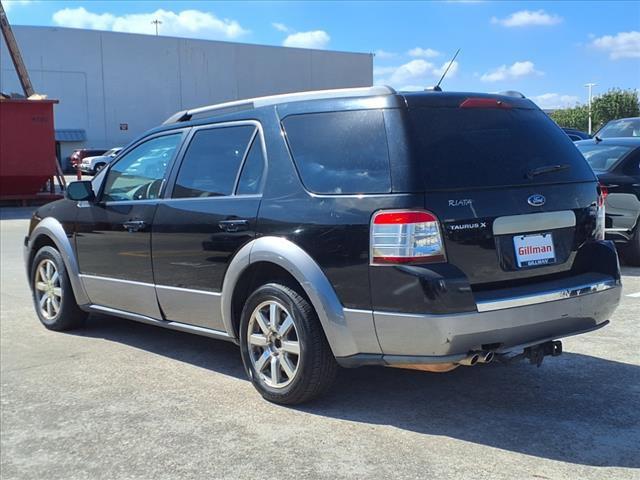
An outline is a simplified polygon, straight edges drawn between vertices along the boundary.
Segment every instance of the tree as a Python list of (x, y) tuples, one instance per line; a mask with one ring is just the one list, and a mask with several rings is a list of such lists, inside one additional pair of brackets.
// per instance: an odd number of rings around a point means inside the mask
[[(640, 106), (637, 90), (612, 89), (601, 95), (596, 97), (592, 100), (592, 109), (593, 131), (596, 131), (607, 122), (614, 119), (640, 116)], [(579, 104), (574, 107), (554, 111), (550, 116), (559, 126), (587, 131), (588, 127), (588, 105), (584, 104)]]
[(597, 97), (593, 100), (592, 111), (594, 126), (594, 130), (596, 130), (609, 121), (615, 119), (640, 116), (640, 107), (637, 90), (632, 90), (612, 89), (602, 95)]
[(586, 131), (588, 127), (588, 107), (585, 105), (578, 105), (574, 107), (554, 111), (550, 116), (559, 126), (567, 128), (574, 128), (579, 130)]

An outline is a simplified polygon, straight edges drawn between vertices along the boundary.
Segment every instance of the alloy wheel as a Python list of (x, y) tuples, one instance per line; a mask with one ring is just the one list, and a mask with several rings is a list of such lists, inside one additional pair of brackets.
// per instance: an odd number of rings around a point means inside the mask
[(34, 285), (36, 294), (37, 304), (41, 314), (45, 319), (50, 320), (55, 318), (60, 310), (62, 299), (62, 291), (59, 272), (54, 262), (49, 259), (43, 259), (38, 265), (35, 276)]
[(300, 365), (300, 344), (297, 330), (292, 315), (283, 304), (275, 300), (269, 300), (259, 304), (252, 313), (248, 324), (247, 339), (248, 349), (253, 367), (265, 384), (273, 388), (283, 388), (290, 384), (297, 375)]

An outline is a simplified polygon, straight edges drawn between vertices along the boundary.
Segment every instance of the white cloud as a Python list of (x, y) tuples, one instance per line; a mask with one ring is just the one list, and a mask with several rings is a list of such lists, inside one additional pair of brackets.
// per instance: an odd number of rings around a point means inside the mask
[[(446, 62), (439, 67), (422, 59), (416, 59), (395, 67), (378, 67), (374, 69), (377, 84), (385, 84), (393, 86), (400, 86), (413, 90), (433, 84), (442, 74), (449, 63), (450, 62)], [(447, 76), (450, 77), (454, 76), (458, 70), (459, 66), (458, 62), (453, 62)], [(424, 85), (418, 88), (417, 85)]]
[(58, 25), (67, 27), (117, 31), (121, 32), (155, 34), (155, 27), (151, 22), (156, 19), (161, 21), (159, 28), (161, 34), (167, 36), (192, 36), (196, 34), (201, 38), (216, 39), (234, 39), (250, 33), (235, 20), (221, 19), (210, 13), (197, 10), (185, 10), (177, 12), (160, 9), (150, 13), (130, 14), (119, 16), (108, 13), (97, 14), (89, 11), (82, 7), (66, 8), (53, 13), (53, 22)]
[(407, 53), (409, 56), (414, 57), (431, 58), (439, 56), (441, 53), (433, 49), (429, 48), (424, 49), (420, 47), (416, 47), (409, 50)]
[(543, 109), (556, 109), (572, 107), (578, 103), (579, 99), (577, 96), (568, 95), (564, 95), (556, 93), (547, 93), (531, 97), (531, 100)]
[(490, 23), (499, 24), (508, 27), (542, 26), (549, 26), (558, 24), (564, 20), (560, 16), (553, 14), (549, 14), (542, 10), (533, 11), (523, 10), (514, 13), (507, 17), (502, 19), (493, 16)]
[(614, 60), (625, 58), (640, 58), (640, 31), (631, 31), (629, 32), (620, 32), (613, 36), (607, 35), (594, 39), (591, 45), (596, 48), (603, 51), (608, 52), (610, 58)]
[(2, 4), (6, 13), (7, 13), (13, 8), (17, 6), (21, 6), (27, 5), (34, 2), (32, 1), (34, 0), (2, 0)]
[(288, 35), (283, 42), (283, 46), (292, 47), (322, 49), (326, 48), (330, 40), (330, 36), (324, 30), (314, 30), (316, 31), (299, 32)]
[(285, 32), (286, 33), (290, 31), (290, 28), (284, 24), (282, 23), (276, 22), (271, 23), (272, 27), (281, 32)]
[(393, 52), (389, 52), (382, 49), (377, 49), (374, 53), (376, 57), (381, 59), (392, 58), (397, 56), (397, 54)]
[(484, 82), (495, 82), (507, 80), (512, 80), (531, 75), (541, 75), (544, 73), (535, 69), (534, 63), (530, 61), (523, 61), (521, 62), (516, 62), (509, 66), (503, 65), (491, 71), (481, 75), (480, 80)]

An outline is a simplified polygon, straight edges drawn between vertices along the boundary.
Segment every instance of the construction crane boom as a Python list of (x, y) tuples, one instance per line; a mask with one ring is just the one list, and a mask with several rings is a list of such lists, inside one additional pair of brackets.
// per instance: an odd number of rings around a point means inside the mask
[(16, 71), (23, 90), (26, 97), (29, 97), (35, 93), (32, 85), (18, 46), (1, 1), (0, 2), (0, 29), (1, 29)]

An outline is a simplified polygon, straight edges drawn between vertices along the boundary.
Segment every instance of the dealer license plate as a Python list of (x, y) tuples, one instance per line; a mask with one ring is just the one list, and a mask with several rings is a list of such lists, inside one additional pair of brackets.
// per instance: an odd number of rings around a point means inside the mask
[(518, 235), (513, 237), (516, 261), (519, 268), (537, 266), (556, 263), (556, 259), (552, 235), (551, 233), (542, 233), (544, 234), (524, 235)]

